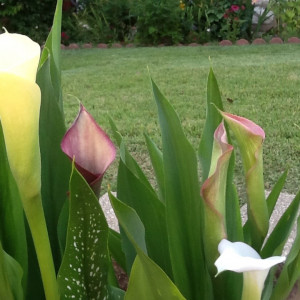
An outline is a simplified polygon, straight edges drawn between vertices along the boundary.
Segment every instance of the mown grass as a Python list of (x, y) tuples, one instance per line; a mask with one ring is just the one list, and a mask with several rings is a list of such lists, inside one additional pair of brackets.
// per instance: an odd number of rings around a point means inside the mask
[[(131, 152), (151, 179), (152, 173), (142, 133), (147, 132), (159, 145), (160, 141), (156, 108), (152, 96), (147, 65), (154, 80), (178, 112), (187, 136), (193, 145), (197, 147), (200, 139), (205, 117), (206, 85), (210, 64), (212, 65), (219, 84), (226, 111), (251, 119), (265, 129), (266, 135), (264, 146), (265, 187), (270, 189), (284, 170), (289, 167), (289, 173), (285, 191), (295, 193), (299, 190), (300, 166), (300, 45), (283, 45), (215, 47), (171, 47), (155, 48), (67, 50), (62, 52), (62, 67), (63, 93), (67, 125), (71, 124), (78, 111), (78, 99), (82, 102), (103, 128), (109, 133), (111, 132), (108, 120), (108, 114), (114, 119)], [(109, 171), (104, 184), (108, 182), (115, 188), (116, 182), (117, 162)], [(237, 164), (238, 187), (242, 187), (243, 179), (240, 160)], [(227, 98), (233, 99), (233, 103), (228, 103)]]

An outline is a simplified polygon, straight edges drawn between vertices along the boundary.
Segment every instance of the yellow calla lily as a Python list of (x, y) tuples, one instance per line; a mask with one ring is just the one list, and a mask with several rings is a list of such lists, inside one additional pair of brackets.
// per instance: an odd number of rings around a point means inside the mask
[(39, 264), (46, 297), (48, 299), (55, 300), (59, 298), (53, 261), (41, 199), (41, 163), (39, 143), (39, 121), (41, 98), (41, 92), (39, 86), (35, 83), (37, 70), (40, 56), (40, 46), (27, 37), (19, 34), (11, 34), (7, 32), (0, 35), (0, 118), (3, 130), (8, 159), (11, 170), (17, 184), (24, 209), (32, 235)]
[(40, 192), (41, 180), (39, 142), (38, 138), (39, 122), (39, 114), (41, 98), (40, 90), (38, 86), (28, 80), (10, 73), (0, 72), (0, 117), (3, 129), (8, 158), (11, 169), (23, 198), (30, 198), (36, 195)]
[(41, 97), (40, 89), (35, 82), (40, 53), (40, 46), (27, 37), (19, 34), (11, 34), (6, 32), (0, 35), (0, 118), (3, 129), (9, 163), (23, 199), (30, 198), (37, 195), (40, 191), (41, 177), (40, 155), (38, 133), (39, 127), (39, 116)]
[(11, 34), (6, 31), (4, 32), (6, 33), (0, 34), (0, 72), (8, 72), (27, 79), (35, 83), (36, 77), (37, 69), (40, 57), (40, 46), (25, 35), (17, 34)]

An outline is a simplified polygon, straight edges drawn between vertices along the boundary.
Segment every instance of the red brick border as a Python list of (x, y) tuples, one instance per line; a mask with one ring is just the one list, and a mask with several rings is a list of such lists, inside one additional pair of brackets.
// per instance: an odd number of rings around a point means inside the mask
[[(95, 46), (90, 43), (83, 44), (82, 46), (78, 46), (80, 45), (76, 43), (71, 43), (70, 45), (66, 46), (62, 44), (61, 45), (61, 49), (78, 49), (82, 48), (86, 49), (96, 47), (101, 49), (114, 48), (131, 48), (136, 47), (135, 44), (131, 43), (123, 45), (120, 43), (113, 43), (110, 47), (109, 45), (104, 43), (100, 43)], [(290, 37), (285, 43), (281, 38), (277, 37), (273, 37), (269, 42), (269, 44), (296, 44), (300, 44), (300, 38), (296, 37)], [(264, 45), (268, 44), (263, 38), (257, 38), (252, 41), (252, 43), (251, 44), (248, 40), (242, 39), (236, 41), (235, 45), (241, 46), (244, 45)], [(187, 45), (184, 45), (180, 44), (177, 46), (188, 46), (192, 47), (203, 46), (212, 46), (215, 44), (213, 43), (208, 42), (208, 43), (201, 44), (197, 43), (191, 43)], [(230, 46), (234, 44), (229, 40), (223, 40), (218, 43), (218, 45), (223, 46)], [(161, 44), (157, 46), (159, 47), (163, 47), (167, 45)]]

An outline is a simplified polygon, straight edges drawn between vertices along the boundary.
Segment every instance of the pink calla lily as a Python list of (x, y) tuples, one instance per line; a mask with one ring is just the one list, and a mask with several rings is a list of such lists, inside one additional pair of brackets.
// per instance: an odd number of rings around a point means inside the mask
[(209, 176), (201, 188), (201, 195), (204, 201), (205, 213), (205, 228), (204, 232), (205, 236), (205, 250), (209, 268), (211, 273), (215, 273), (214, 262), (218, 256), (218, 252), (217, 249), (219, 242), (227, 236), (226, 230), (225, 209), (225, 197), (226, 191), (227, 171), (229, 162), (233, 149), (232, 145), (228, 144), (226, 132), (223, 121), (215, 131), (211, 163), (209, 174)]
[(96, 195), (99, 195), (101, 183), (104, 173), (115, 158), (116, 154), (116, 150), (114, 145), (108, 136), (95, 121), (85, 108), (81, 104), (79, 113), (76, 119), (70, 128), (66, 133), (62, 141), (61, 146), (62, 150), (71, 160), (74, 159), (76, 167), (86, 180), (94, 191)]
[(265, 138), (265, 133), (262, 128), (253, 122), (245, 118), (233, 115), (225, 112), (221, 112), (222, 115), (235, 135), (241, 153), (246, 179), (246, 186), (248, 202), (248, 217), (250, 224), (250, 234), (252, 242), (252, 246), (256, 249), (259, 250), (268, 231), (269, 221), (269, 217), (264, 190), (262, 146)]

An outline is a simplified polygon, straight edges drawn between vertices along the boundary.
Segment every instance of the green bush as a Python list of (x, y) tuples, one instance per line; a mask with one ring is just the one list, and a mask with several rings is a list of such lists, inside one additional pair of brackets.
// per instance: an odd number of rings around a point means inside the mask
[(142, 44), (158, 44), (162, 43), (169, 44), (175, 44), (180, 42), (183, 38), (181, 23), (181, 17), (182, 11), (179, 1), (169, 0), (138, 0), (133, 3), (132, 10), (133, 14), (137, 16), (137, 32), (136, 37), (138, 42)]
[(89, 1), (82, 1), (77, 4), (77, 8), (75, 11), (71, 9), (64, 11), (63, 22), (63, 31), (71, 41), (92, 42), (96, 43), (102, 42), (111, 43), (117, 41), (123, 42), (130, 39), (131, 24), (134, 23), (133, 18), (130, 14), (130, 2), (127, 0), (91, 0)]
[(0, 27), (4, 26), (8, 31), (13, 32), (18, 32), (27, 35), (32, 38), (32, 39), (41, 43), (45, 41), (51, 27), (53, 18), (53, 13), (55, 9), (56, 2), (51, 0), (39, 0), (17, 1), (9, 0), (1, 3), (0, 16)]
[(300, 36), (300, 0), (275, 0), (270, 3), (270, 8), (274, 13), (276, 17), (277, 23), (277, 28), (273, 32), (285, 38), (293, 36)]
[(195, 41), (202, 42), (214, 41), (224, 39), (235, 40), (239, 38), (251, 38), (251, 23), (253, 11), (253, 6), (249, 0), (244, 0), (230, 1), (226, 0), (220, 1), (194, 1), (186, 0), (186, 11), (191, 11), (192, 13), (193, 24), (190, 31), (187, 36), (192, 37)]

